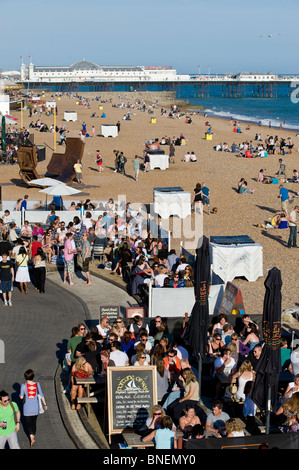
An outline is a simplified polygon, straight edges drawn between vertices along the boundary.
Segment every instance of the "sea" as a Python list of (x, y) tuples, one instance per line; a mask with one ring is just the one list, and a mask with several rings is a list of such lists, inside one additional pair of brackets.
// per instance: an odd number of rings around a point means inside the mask
[(283, 128), (299, 132), (299, 100), (295, 94), (293, 89), (289, 90), (285, 85), (277, 85), (277, 96), (270, 98), (258, 98), (250, 95), (250, 89), (245, 97), (223, 97), (221, 87), (218, 85), (214, 86), (210, 84), (209, 91), (209, 97), (197, 97), (191, 96), (191, 91), (189, 86), (182, 86), (180, 90), (180, 99), (188, 101), (190, 105), (190, 109), (192, 109), (192, 105), (196, 106), (200, 105), (203, 106), (203, 112), (209, 116), (215, 116), (230, 119), (231, 117), (235, 120), (252, 123), (260, 123), (264, 126), (269, 126), (269, 122), (273, 128), (280, 128), (282, 123)]

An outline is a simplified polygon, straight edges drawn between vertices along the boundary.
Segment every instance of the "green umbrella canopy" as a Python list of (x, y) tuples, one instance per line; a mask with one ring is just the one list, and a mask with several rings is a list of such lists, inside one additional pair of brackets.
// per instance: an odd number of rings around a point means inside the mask
[(2, 116), (1, 127), (1, 132), (2, 146), (1, 144), (2, 151), (5, 151), (6, 149), (6, 137), (5, 120), (5, 116)]

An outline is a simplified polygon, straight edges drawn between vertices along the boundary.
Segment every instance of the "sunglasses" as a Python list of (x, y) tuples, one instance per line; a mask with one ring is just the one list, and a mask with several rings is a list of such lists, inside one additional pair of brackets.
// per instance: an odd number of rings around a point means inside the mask
[(5, 400), (2, 400), (3, 403), (7, 403), (11, 400), (9, 398)]
[(122, 323), (122, 321), (116, 321), (116, 323)]
[(161, 412), (159, 413), (154, 413), (154, 416), (161, 416)]

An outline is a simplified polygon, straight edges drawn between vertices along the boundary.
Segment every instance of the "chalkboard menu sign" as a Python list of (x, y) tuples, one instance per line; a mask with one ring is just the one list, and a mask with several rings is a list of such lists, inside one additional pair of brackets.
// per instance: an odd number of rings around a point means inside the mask
[(111, 325), (112, 325), (119, 316), (120, 314), (120, 306), (117, 306), (110, 305), (106, 306), (100, 306), (100, 320), (105, 316), (108, 318), (110, 326)]
[(145, 425), (151, 409), (157, 402), (156, 366), (132, 367), (107, 367), (107, 393), (109, 439), (112, 434), (120, 434), (124, 429), (128, 428), (137, 429)]

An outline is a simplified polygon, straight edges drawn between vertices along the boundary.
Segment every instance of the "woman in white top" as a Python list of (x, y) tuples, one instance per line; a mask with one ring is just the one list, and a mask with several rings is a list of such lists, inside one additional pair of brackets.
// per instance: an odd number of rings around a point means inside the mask
[(245, 399), (244, 389), (246, 382), (255, 380), (255, 373), (252, 366), (251, 362), (247, 360), (245, 360), (241, 365), (238, 371), (233, 375), (232, 379), (232, 383), (236, 383), (238, 380), (238, 389), (236, 395), (236, 399), (244, 401)]
[(245, 434), (239, 422), (234, 419), (235, 418), (231, 418), (226, 421), (226, 437), (241, 437), (245, 436)]
[(31, 237), (32, 235), (32, 227), (30, 226), (28, 221), (25, 221), (23, 226), (21, 228), (21, 236), (27, 237)]
[(145, 352), (140, 352), (142, 353), (138, 353), (136, 357), (136, 362), (135, 360), (134, 366), (141, 366), (141, 367), (149, 365), (149, 364), (146, 360), (147, 356), (146, 356)]
[(226, 315), (224, 314), (219, 314), (217, 317), (217, 323), (214, 324), (212, 331), (212, 335), (215, 333), (220, 333), (222, 336), (223, 331), (223, 327), (228, 321), (228, 319)]
[(17, 270), (16, 274), (15, 281), (20, 283), (20, 286), (21, 294), (24, 294), (24, 290), (25, 288), (25, 293), (28, 294), (28, 287), (27, 282), (31, 282), (29, 273), (28, 268), (28, 263), (29, 257), (25, 247), (21, 245), (19, 252), (19, 253), (16, 259), (17, 266)]
[(159, 275), (155, 276), (155, 280), (154, 280), (156, 288), (157, 287), (163, 287), (165, 278), (169, 277), (168, 276), (166, 273), (166, 268), (163, 266), (159, 266), (158, 269), (158, 274)]
[(82, 226), (83, 224), (86, 228), (87, 233), (90, 227), (91, 229), (95, 224), (97, 222), (93, 220), (92, 217), (91, 213), (88, 211), (87, 211), (82, 221)]
[(299, 391), (299, 374), (296, 374), (294, 378), (294, 382), (290, 382), (288, 385), (283, 397), (285, 399), (289, 399), (295, 393)]
[(111, 333), (115, 333), (118, 337), (118, 338), (120, 342), (124, 334), (127, 329), (125, 326), (122, 318), (118, 317), (115, 322), (111, 330)]

